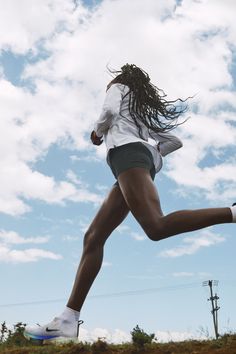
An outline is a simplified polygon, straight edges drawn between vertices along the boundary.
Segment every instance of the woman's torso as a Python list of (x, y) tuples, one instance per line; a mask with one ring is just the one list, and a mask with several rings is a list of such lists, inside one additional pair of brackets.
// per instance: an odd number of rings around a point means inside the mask
[(130, 90), (128, 86), (121, 84), (116, 84), (119, 89), (121, 93), (122, 99), (120, 105), (119, 113), (114, 116), (112, 122), (111, 126), (104, 136), (105, 142), (108, 150), (128, 143), (136, 142), (140, 142), (144, 143), (151, 152), (153, 156), (156, 171), (160, 170), (162, 166), (162, 160), (161, 156), (153, 142), (151, 144), (150, 138), (150, 134), (148, 128), (139, 119), (138, 123), (141, 129), (139, 129), (131, 115), (129, 111), (129, 100), (132, 108), (133, 93), (131, 92), (127, 94)]

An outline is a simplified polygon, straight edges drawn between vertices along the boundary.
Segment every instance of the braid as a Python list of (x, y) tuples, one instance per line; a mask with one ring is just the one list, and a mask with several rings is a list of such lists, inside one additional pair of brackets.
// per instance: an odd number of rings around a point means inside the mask
[[(169, 101), (165, 99), (166, 95), (163, 90), (160, 89), (153, 85), (150, 81), (149, 75), (143, 70), (132, 64), (127, 64), (122, 66), (120, 71), (108, 69), (111, 74), (116, 74), (115, 78), (110, 83), (120, 83), (128, 86), (130, 90), (123, 98), (129, 94), (129, 112), (139, 130), (139, 134), (141, 137), (141, 131), (140, 120), (149, 129), (155, 132), (163, 132), (172, 130), (182, 123), (177, 122), (180, 115), (187, 111), (187, 106), (174, 104), (178, 102), (184, 103), (188, 98), (184, 100), (179, 98), (175, 100)], [(131, 91), (134, 95), (130, 95)]]

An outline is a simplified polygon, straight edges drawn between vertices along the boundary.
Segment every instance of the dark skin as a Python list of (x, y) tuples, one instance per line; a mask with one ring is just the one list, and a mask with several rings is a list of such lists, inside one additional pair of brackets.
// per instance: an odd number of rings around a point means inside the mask
[(103, 141), (102, 138), (97, 136), (95, 132), (96, 131), (92, 131), (90, 137), (91, 140), (93, 144), (98, 146), (102, 144)]
[[(157, 190), (148, 170), (143, 168), (131, 168), (121, 173), (118, 177), (119, 186), (113, 186), (97, 213), (97, 214), (85, 234), (83, 253), (77, 273), (71, 295), (67, 304), (67, 306), (75, 310), (80, 311), (88, 293), (101, 267), (103, 259), (103, 250), (105, 242), (112, 233), (123, 221), (130, 211), (141, 226), (150, 240), (155, 241), (159, 241), (175, 235), (200, 229), (213, 225), (232, 222), (232, 216), (230, 208), (212, 208), (193, 210), (184, 210), (176, 211), (165, 216), (163, 215)], [(103, 140), (93, 131), (91, 134), (91, 140), (93, 144), (98, 146), (102, 144)]]

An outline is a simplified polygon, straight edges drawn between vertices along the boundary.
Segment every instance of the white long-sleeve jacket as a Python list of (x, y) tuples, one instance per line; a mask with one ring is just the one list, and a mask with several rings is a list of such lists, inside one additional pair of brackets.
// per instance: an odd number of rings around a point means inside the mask
[[(112, 84), (108, 90), (106, 96), (99, 119), (95, 123), (94, 130), (99, 137), (104, 136), (105, 144), (106, 142), (107, 151), (112, 148), (132, 142), (141, 142), (145, 144), (152, 153), (154, 160), (155, 167), (157, 172), (162, 168), (162, 157), (178, 149), (183, 145), (180, 139), (169, 133), (157, 133), (150, 130), (140, 121), (139, 121), (142, 139), (139, 134), (139, 130), (129, 112), (129, 100), (130, 94), (132, 100), (132, 92), (123, 99), (123, 98), (129, 91), (129, 87), (122, 84)], [(155, 141), (155, 145), (149, 140), (151, 139)]]

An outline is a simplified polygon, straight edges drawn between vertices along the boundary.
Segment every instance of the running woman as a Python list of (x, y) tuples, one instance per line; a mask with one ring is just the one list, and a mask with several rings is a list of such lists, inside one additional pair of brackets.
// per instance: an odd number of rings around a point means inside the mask
[[(94, 145), (101, 145), (104, 139), (107, 149), (107, 162), (117, 181), (114, 184), (84, 236), (84, 248), (72, 291), (64, 311), (51, 322), (43, 326), (27, 326), (25, 330), (25, 337), (44, 340), (60, 337), (77, 338), (78, 334), (80, 312), (87, 295), (102, 265), (104, 244), (113, 231), (121, 224), (130, 211), (151, 241), (159, 241), (171, 236), (200, 229), (217, 224), (236, 222), (236, 204), (231, 207), (176, 211), (167, 215), (163, 215), (157, 190), (153, 181), (157, 172), (161, 169), (163, 157), (182, 147), (182, 141), (169, 132), (180, 124), (176, 121), (186, 110), (182, 100), (168, 101), (164, 92), (153, 85), (147, 73), (135, 65), (126, 64), (118, 71), (112, 71), (115, 76), (107, 87), (107, 92), (101, 115), (95, 124), (94, 130), (91, 134), (91, 140)], [(155, 141), (155, 145), (151, 144), (149, 138)]]

